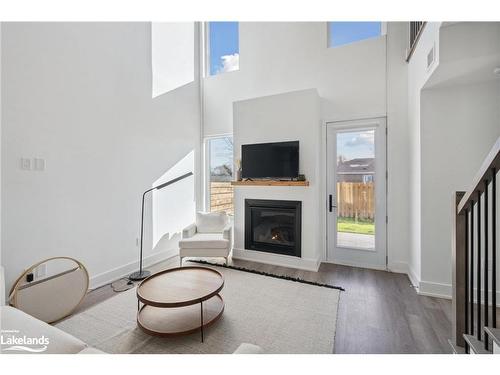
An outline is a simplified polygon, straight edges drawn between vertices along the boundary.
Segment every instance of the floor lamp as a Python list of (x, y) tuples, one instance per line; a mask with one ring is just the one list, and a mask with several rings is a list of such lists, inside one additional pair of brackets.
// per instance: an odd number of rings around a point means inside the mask
[(143, 240), (144, 218), (144, 206), (145, 198), (146, 194), (154, 190), (160, 190), (167, 186), (171, 185), (194, 174), (190, 172), (183, 175), (162, 184), (147, 190), (143, 193), (142, 198), (141, 221), (140, 247), (140, 259), (139, 263), (140, 263), (139, 271), (133, 273), (129, 275), (129, 279), (135, 281), (142, 280), (149, 276), (152, 272), (143, 269)]

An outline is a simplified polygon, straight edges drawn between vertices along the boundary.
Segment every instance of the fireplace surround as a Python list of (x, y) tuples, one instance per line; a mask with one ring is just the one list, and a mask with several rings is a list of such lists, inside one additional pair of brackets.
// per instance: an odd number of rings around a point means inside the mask
[(292, 256), (301, 257), (301, 215), (302, 201), (274, 200), (252, 199), (245, 199), (245, 249), (279, 254)]

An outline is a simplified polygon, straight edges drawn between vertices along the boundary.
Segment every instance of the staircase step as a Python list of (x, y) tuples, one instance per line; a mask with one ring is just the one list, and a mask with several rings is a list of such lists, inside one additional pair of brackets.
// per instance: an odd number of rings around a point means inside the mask
[(484, 326), (484, 330), (486, 333), (492, 340), (495, 343), (499, 346), (500, 346), (500, 330), (499, 328), (485, 327)]
[(469, 335), (464, 334), (463, 336), (465, 340), (469, 346), (471, 352), (474, 352), (470, 354), (492, 354), (492, 351), (491, 351), (484, 349), (484, 342), (478, 340), (475, 336)]
[(448, 339), (448, 343), (449, 343), (452, 349), (454, 355), (455, 354), (466, 354), (465, 350), (466, 349), (453, 343), (451, 339)]

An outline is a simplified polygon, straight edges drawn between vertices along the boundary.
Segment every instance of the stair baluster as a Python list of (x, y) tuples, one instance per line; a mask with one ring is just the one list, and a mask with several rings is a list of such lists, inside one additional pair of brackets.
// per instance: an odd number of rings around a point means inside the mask
[(478, 190), (477, 197), (477, 226), (476, 230), (477, 236), (477, 283), (476, 290), (477, 294), (476, 298), (477, 314), (477, 338), (480, 342), (482, 337), (481, 332), (482, 332), (481, 321), (481, 194)]
[(496, 283), (497, 279), (496, 270), (497, 260), (496, 255), (497, 251), (496, 242), (496, 234), (497, 230), (496, 221), (496, 185), (497, 171), (495, 167), (491, 168), (492, 181), (491, 206), (492, 230), (491, 237), (492, 259), (492, 327), (495, 328), (497, 327), (497, 316)]
[(471, 251), (470, 258), (471, 263), (470, 268), (470, 331), (469, 333), (474, 336), (474, 201), (471, 201), (470, 208), (471, 221), (470, 230), (470, 253)]
[(453, 310), (453, 318), (452, 345), (456, 352), (463, 352), (461, 348), (465, 347), (465, 352), (479, 354), (500, 353), (500, 331), (497, 327), (497, 271), (498, 254), (497, 241), (498, 229), (497, 190), (496, 186), (500, 167), (500, 139), (499, 137), (483, 162), (468, 191), (464, 192), (458, 191), (454, 193), (455, 215), (454, 219), (453, 248), (453, 298), (452, 302)]
[[(484, 180), (484, 244), (484, 327), (488, 326), (489, 316), (489, 300), (488, 291), (489, 293), (488, 266), (489, 251), (488, 242), (488, 212), (488, 180)], [(488, 350), (489, 342), (488, 336), (485, 333), (484, 338), (484, 346), (486, 350)]]

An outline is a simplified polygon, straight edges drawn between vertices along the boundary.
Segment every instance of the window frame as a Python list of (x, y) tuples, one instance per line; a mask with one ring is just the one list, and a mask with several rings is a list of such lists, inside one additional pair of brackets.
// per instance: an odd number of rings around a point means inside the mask
[(210, 42), (209, 33), (210, 21), (209, 23), (208, 21), (203, 23), (202, 34), (202, 39), (203, 51), (202, 55), (203, 61), (203, 69), (204, 77), (210, 77)]
[[(205, 21), (203, 23), (201, 39), (202, 37), (203, 54), (202, 60), (204, 78), (212, 77), (216, 77), (222, 73), (211, 74), (210, 69), (210, 56), (211, 58), (210, 49), (210, 22), (219, 22), (217, 21)], [(238, 24), (238, 54), (239, 58), (238, 65), (238, 70), (223, 73), (224, 74), (236, 72), (240, 70), (241, 57), (240, 50), (240, 26), (241, 22), (235, 20)]]
[[(387, 22), (381, 21), (358, 21), (361, 22), (379, 22), (381, 23), (381, 27), (380, 34), (379, 36), (362, 39), (357, 41), (337, 46), (331, 46), (330, 44), (332, 36), (330, 30), (330, 23), (335, 22), (344, 22), (342, 21), (327, 21), (326, 24), (326, 31), (327, 37), (326, 39), (327, 49), (332, 49), (341, 48), (347, 46), (353, 45), (364, 42), (368, 40), (371, 40), (380, 38), (386, 35), (387, 33)], [(359, 22), (357, 21), (352, 21), (355, 22)]]
[[(204, 153), (203, 168), (204, 172), (203, 183), (204, 190), (203, 192), (204, 202), (203, 206), (205, 212), (211, 212), (211, 204), (210, 171), (210, 141), (217, 139), (225, 138), (229, 137), (233, 139), (233, 153), (232, 164), (233, 176), (235, 172), (234, 147), (234, 138), (233, 133), (224, 133), (220, 134), (211, 136), (205, 136), (203, 142), (203, 155)], [(234, 199), (233, 201), (233, 211), (234, 209)]]

